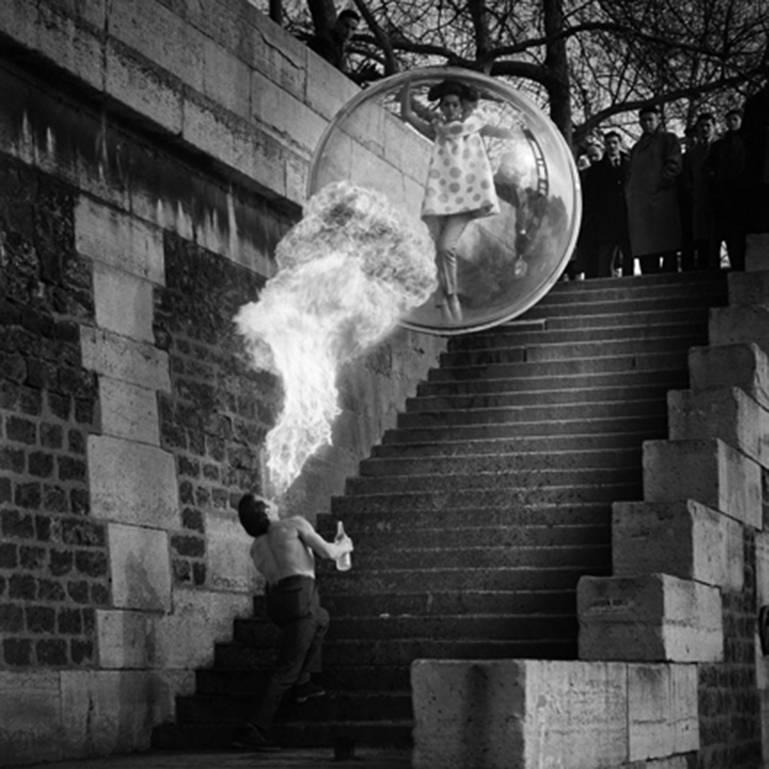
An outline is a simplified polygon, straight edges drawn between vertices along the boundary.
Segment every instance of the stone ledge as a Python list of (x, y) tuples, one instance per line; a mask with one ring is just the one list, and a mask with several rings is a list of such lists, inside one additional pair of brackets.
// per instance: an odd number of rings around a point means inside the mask
[(411, 674), (415, 719), (413, 769), (539, 769), (544, 766), (592, 769), (596, 767), (682, 769), (681, 755), (699, 749), (697, 674), (696, 665), (528, 660), (417, 660), (412, 663)]
[(748, 272), (733, 272), (728, 275), (729, 306), (769, 305), (769, 263), (764, 269)]
[(689, 353), (689, 368), (692, 391), (698, 391), (713, 388), (740, 387), (763, 408), (769, 410), (769, 356), (755, 344), (748, 342), (736, 344), (714, 346), (692, 347)]
[(743, 527), (736, 521), (692, 500), (682, 502), (664, 503), (640, 502), (618, 502), (613, 504), (612, 541), (613, 575), (617, 577), (627, 577), (652, 573), (662, 573), (736, 591), (742, 590), (744, 577)]
[(769, 233), (749, 233), (746, 238), (746, 271), (760, 271), (769, 270)]
[(694, 439), (703, 440), (716, 438), (737, 449), (765, 467), (769, 467), (769, 410), (763, 408), (741, 388), (730, 387), (704, 390), (690, 390), (668, 391), (668, 412), (669, 436), (672, 440)]
[(722, 660), (724, 646), (720, 589), (696, 582), (664, 574), (648, 574), (634, 577), (582, 577), (578, 584), (577, 597), (580, 628), (579, 639), (579, 657), (588, 660), (663, 661), (684, 662), (713, 662)]
[(755, 343), (762, 349), (765, 354), (769, 354), (769, 304), (767, 305), (740, 305), (732, 307), (710, 309), (709, 332), (709, 337), (711, 344), (715, 345), (739, 343)]
[(709, 440), (645, 441), (643, 445), (643, 474), (644, 500), (651, 502), (674, 502), (692, 499), (758, 529), (762, 528), (762, 513), (761, 466), (755, 461), (718, 439)]

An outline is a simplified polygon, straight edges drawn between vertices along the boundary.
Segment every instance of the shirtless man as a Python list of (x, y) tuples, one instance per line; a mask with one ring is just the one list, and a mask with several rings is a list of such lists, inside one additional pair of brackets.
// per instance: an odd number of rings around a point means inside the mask
[(315, 577), (314, 555), (335, 560), (354, 549), (348, 536), (337, 542), (326, 542), (305, 518), (296, 516), (279, 519), (274, 506), (247, 493), (238, 504), (239, 520), (247, 533), (254, 537), (250, 552), (256, 568), (266, 579), (266, 605), (268, 617), (280, 628), (276, 666), (258, 709), (236, 736), (235, 745), (265, 751), (278, 749), (267, 735), (275, 713), (285, 693), (294, 686), (294, 700), (299, 703), (325, 694), (323, 688), (311, 680), (311, 674), (320, 672), (322, 643), (329, 625), (329, 613), (320, 606)]

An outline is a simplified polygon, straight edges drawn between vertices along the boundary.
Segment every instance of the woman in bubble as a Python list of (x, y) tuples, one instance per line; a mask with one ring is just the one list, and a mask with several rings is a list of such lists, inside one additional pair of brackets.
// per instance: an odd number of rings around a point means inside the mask
[(434, 142), (421, 213), (435, 243), (439, 282), (444, 295), (443, 311), (449, 321), (458, 322), (462, 321), (462, 309), (458, 294), (456, 246), (467, 224), (474, 219), (499, 213), (500, 209), (493, 181), (493, 173), (482, 137), (511, 138), (510, 130), (486, 124), (475, 112), (479, 97), (474, 88), (458, 80), (443, 80), (429, 89), (428, 100), (438, 103), (438, 114), (429, 121), (422, 110), (416, 115), (408, 82), (401, 92), (401, 116)]

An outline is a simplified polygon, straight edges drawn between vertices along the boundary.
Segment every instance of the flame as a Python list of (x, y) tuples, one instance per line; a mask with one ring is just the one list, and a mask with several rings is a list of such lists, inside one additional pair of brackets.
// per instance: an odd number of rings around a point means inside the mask
[(284, 391), (283, 410), (265, 442), (269, 479), (276, 495), (283, 495), (300, 473), (307, 459), (321, 446), (330, 444), (332, 423), (339, 412), (336, 379), (339, 367), (383, 339), (406, 312), (425, 302), (436, 287), (434, 247), (425, 227), (406, 222), (380, 193), (343, 182), (327, 185), (309, 201), (304, 218), (279, 242), (276, 251), (277, 273), (265, 284), (258, 301), (243, 305), (235, 316), (235, 324), (245, 340), (255, 368), (272, 370), (281, 377)]

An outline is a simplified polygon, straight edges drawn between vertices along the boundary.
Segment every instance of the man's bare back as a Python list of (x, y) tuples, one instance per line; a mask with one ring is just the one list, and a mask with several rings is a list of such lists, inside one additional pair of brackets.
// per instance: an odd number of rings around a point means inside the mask
[(352, 549), (352, 544), (348, 537), (340, 543), (329, 543), (320, 536), (306, 519), (301, 516), (293, 516), (277, 520), (271, 520), (267, 533), (254, 539), (251, 549), (251, 555), (256, 567), (269, 584), (273, 585), (284, 578), (297, 575), (315, 577), (315, 555), (335, 559)]

